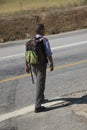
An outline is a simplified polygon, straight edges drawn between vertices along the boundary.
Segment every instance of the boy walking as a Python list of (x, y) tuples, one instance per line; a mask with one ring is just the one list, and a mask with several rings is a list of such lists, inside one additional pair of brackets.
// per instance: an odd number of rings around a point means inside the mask
[[(45, 89), (46, 73), (47, 64), (49, 61), (50, 67), (50, 71), (53, 71), (54, 67), (53, 62), (52, 54), (50, 46), (48, 39), (44, 37), (45, 32), (45, 28), (43, 24), (37, 24), (35, 29), (36, 33), (35, 39), (39, 40), (40, 39), (42, 38), (43, 39), (42, 41), (44, 42), (42, 42), (44, 49), (43, 47), (44, 53), (44, 57), (42, 62), (38, 64), (31, 64), (31, 67), (33, 71), (36, 76), (36, 96), (35, 107), (35, 111), (36, 113), (41, 112), (46, 110), (46, 107), (40, 105), (45, 102), (45, 98), (44, 93)], [(25, 68), (27, 73), (28, 71), (29, 73), (30, 69), (28, 65), (29, 64), (26, 60), (26, 65)], [(42, 58), (41, 56), (40, 58)]]

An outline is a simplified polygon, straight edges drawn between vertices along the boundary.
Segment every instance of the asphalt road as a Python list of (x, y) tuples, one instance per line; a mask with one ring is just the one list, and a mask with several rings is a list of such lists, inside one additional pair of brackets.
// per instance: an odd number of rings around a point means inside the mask
[[(50, 42), (53, 53), (55, 69), (53, 72), (47, 71), (46, 91), (45, 92), (46, 98), (51, 99), (58, 97), (62, 97), (71, 93), (87, 90), (87, 30), (80, 30), (82, 31), (78, 31), (51, 36), (47, 36)], [(33, 104), (34, 104), (35, 96), (35, 85), (32, 85), (31, 79), (30, 75), (28, 75), (24, 74), (24, 56), (25, 48), (24, 44), (25, 44), (27, 40), (22, 40), (24, 41), (20, 41), (9, 43), (5, 43), (4, 45), (0, 44), (0, 115), (24, 108)], [(43, 114), (43, 113), (38, 116), (33, 113), (23, 115), (22, 117), (17, 117), (9, 119), (0, 123), (0, 130), (39, 130), (37, 129), (44, 130), (76, 130), (86, 130), (87, 127), (86, 124), (78, 120), (78, 118), (65, 108), (64, 109), (60, 108), (62, 109), (57, 109), (46, 112), (48, 113)], [(75, 123), (71, 125), (67, 123), (73, 123), (71, 122)], [(70, 117), (67, 119), (66, 121), (66, 117)]]

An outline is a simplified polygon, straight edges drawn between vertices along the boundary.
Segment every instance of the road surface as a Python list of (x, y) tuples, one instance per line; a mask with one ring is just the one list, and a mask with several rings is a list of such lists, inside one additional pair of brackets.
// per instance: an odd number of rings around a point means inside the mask
[[(0, 44), (0, 130), (39, 130), (37, 129), (44, 130), (79, 130), (86, 130), (87, 126), (86, 120), (81, 122), (82, 117), (80, 121), (79, 117), (72, 113), (73, 112), (66, 107), (61, 107), (59, 110), (57, 106), (52, 109), (49, 107), (53, 104), (46, 106), (50, 109), (45, 113), (38, 114), (38, 115), (33, 112), (33, 106), (35, 98), (35, 85), (32, 85), (30, 74), (26, 75), (24, 71), (24, 62), (25, 44), (27, 40), (21, 40), (23, 41), (9, 42), (4, 44)], [(50, 42), (53, 53), (54, 62), (55, 68), (53, 72), (50, 72), (48, 68), (47, 72), (46, 89), (45, 94), (47, 99), (51, 100), (55, 99), (55, 101), (60, 99), (63, 103), (63, 99), (64, 95), (69, 95), (72, 93), (80, 92), (85, 91), (87, 90), (87, 30), (80, 30), (82, 31), (77, 31), (65, 33), (57, 35), (48, 36), (48, 38)], [(17, 116), (15, 112), (15, 110), (17, 112)], [(25, 112), (22, 110), (25, 109)], [(35, 80), (35, 75), (34, 78)]]

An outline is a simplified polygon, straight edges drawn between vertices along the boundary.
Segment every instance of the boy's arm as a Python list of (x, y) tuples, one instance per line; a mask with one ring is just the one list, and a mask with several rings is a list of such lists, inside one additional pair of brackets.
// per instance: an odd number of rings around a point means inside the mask
[(29, 63), (27, 61), (25, 57), (25, 72), (29, 73), (30, 71)]
[(45, 52), (47, 56), (48, 60), (50, 63), (49, 68), (50, 66), (50, 71), (53, 71), (54, 69), (54, 65), (53, 60), (52, 53), (48, 39), (44, 38), (43, 43), (44, 41)]
[(47, 57), (49, 58), (48, 59), (50, 63), (50, 66), (49, 64), (50, 71), (53, 71), (54, 69), (53, 59), (52, 55)]

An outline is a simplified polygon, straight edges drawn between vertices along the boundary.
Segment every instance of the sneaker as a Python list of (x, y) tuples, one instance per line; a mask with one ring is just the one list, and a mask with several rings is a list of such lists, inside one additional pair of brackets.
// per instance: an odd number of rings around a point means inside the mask
[(35, 113), (42, 112), (46, 111), (46, 107), (42, 106), (41, 107), (35, 108)]
[(45, 99), (40, 102), (43, 104), (48, 102), (48, 99)]

